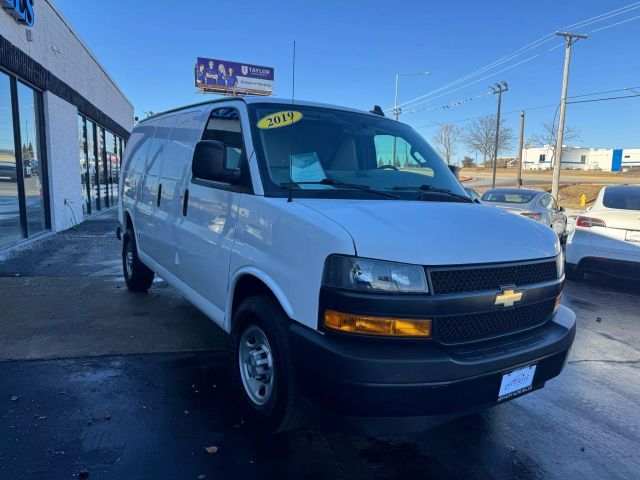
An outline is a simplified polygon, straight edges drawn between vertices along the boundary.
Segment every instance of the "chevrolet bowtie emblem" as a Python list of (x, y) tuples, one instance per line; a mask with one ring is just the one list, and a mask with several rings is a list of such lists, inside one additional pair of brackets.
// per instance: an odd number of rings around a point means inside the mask
[(495, 305), (502, 305), (506, 307), (514, 306), (514, 303), (520, 301), (524, 293), (520, 291), (516, 291), (512, 289), (508, 289), (497, 295), (496, 294)]

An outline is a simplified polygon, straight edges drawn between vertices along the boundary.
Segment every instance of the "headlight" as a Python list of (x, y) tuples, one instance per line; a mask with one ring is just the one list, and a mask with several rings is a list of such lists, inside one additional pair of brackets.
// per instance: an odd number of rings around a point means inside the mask
[(324, 285), (347, 289), (377, 292), (400, 293), (428, 293), (428, 288), (424, 268), (417, 265), (408, 264), (340, 255), (332, 255), (326, 259), (323, 282)]
[(560, 252), (556, 257), (557, 269), (558, 274), (558, 278), (562, 278), (564, 274), (565, 261), (564, 257), (564, 253), (561, 249)]

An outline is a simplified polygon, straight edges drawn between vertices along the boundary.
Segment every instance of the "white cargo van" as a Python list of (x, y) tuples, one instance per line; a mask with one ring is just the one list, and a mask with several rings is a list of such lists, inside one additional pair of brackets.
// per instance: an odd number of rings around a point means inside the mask
[(173, 110), (144, 120), (134, 129), (128, 142), (120, 184), (119, 236), (123, 241), (123, 270), (130, 291), (147, 291), (156, 273), (231, 335), (232, 373), (246, 418), (261, 428), (277, 432), (295, 425), (298, 410), (307, 408), (356, 427), (413, 430), (506, 401), (539, 388), (562, 371), (575, 335), (575, 315), (559, 303), (564, 283), (563, 258), (557, 235), (544, 225), (471, 200), (448, 167), (424, 139), (410, 127), (377, 114), (312, 103), (259, 98), (230, 98)]

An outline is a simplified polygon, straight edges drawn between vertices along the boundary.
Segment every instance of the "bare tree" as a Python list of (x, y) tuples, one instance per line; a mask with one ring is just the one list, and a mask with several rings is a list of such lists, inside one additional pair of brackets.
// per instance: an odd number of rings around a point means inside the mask
[(471, 168), (476, 166), (475, 163), (474, 159), (468, 156), (465, 156), (463, 160), (463, 165), (461, 165), (465, 168)]
[[(552, 123), (544, 123), (541, 129), (541, 133), (533, 135), (530, 141), (535, 145), (541, 145), (539, 146), (549, 145), (552, 153), (552, 158), (555, 158), (555, 150), (557, 142), (557, 126)], [(577, 141), (581, 140), (581, 133), (575, 126), (565, 125), (563, 136), (563, 143), (566, 142)], [(566, 148), (563, 144), (563, 153)]]
[[(494, 153), (496, 129), (496, 115), (488, 115), (477, 120), (468, 127), (464, 140), (468, 148), (473, 151), (482, 154), (485, 165), (488, 159), (492, 159)], [(513, 130), (505, 126), (505, 119), (501, 117), (498, 145), (498, 155), (512, 147), (514, 136)]]
[(460, 128), (450, 124), (442, 124), (437, 132), (434, 134), (433, 141), (437, 146), (438, 151), (447, 164), (451, 164), (458, 144), (462, 138), (463, 132)]

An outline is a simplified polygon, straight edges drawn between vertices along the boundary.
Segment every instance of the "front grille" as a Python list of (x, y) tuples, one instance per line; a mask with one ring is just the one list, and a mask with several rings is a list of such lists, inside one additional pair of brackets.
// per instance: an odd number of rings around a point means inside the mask
[(434, 337), (443, 344), (453, 344), (470, 342), (504, 335), (533, 328), (542, 324), (551, 318), (555, 302), (555, 298), (542, 302), (516, 307), (509, 307), (499, 310), (495, 310), (483, 313), (438, 317), (434, 318)]
[(448, 294), (494, 290), (500, 290), (502, 286), (512, 285), (521, 286), (551, 281), (557, 279), (557, 269), (555, 260), (539, 262), (516, 264), (501, 266), (483, 266), (467, 268), (449, 269), (434, 269), (429, 271), (434, 294)]

